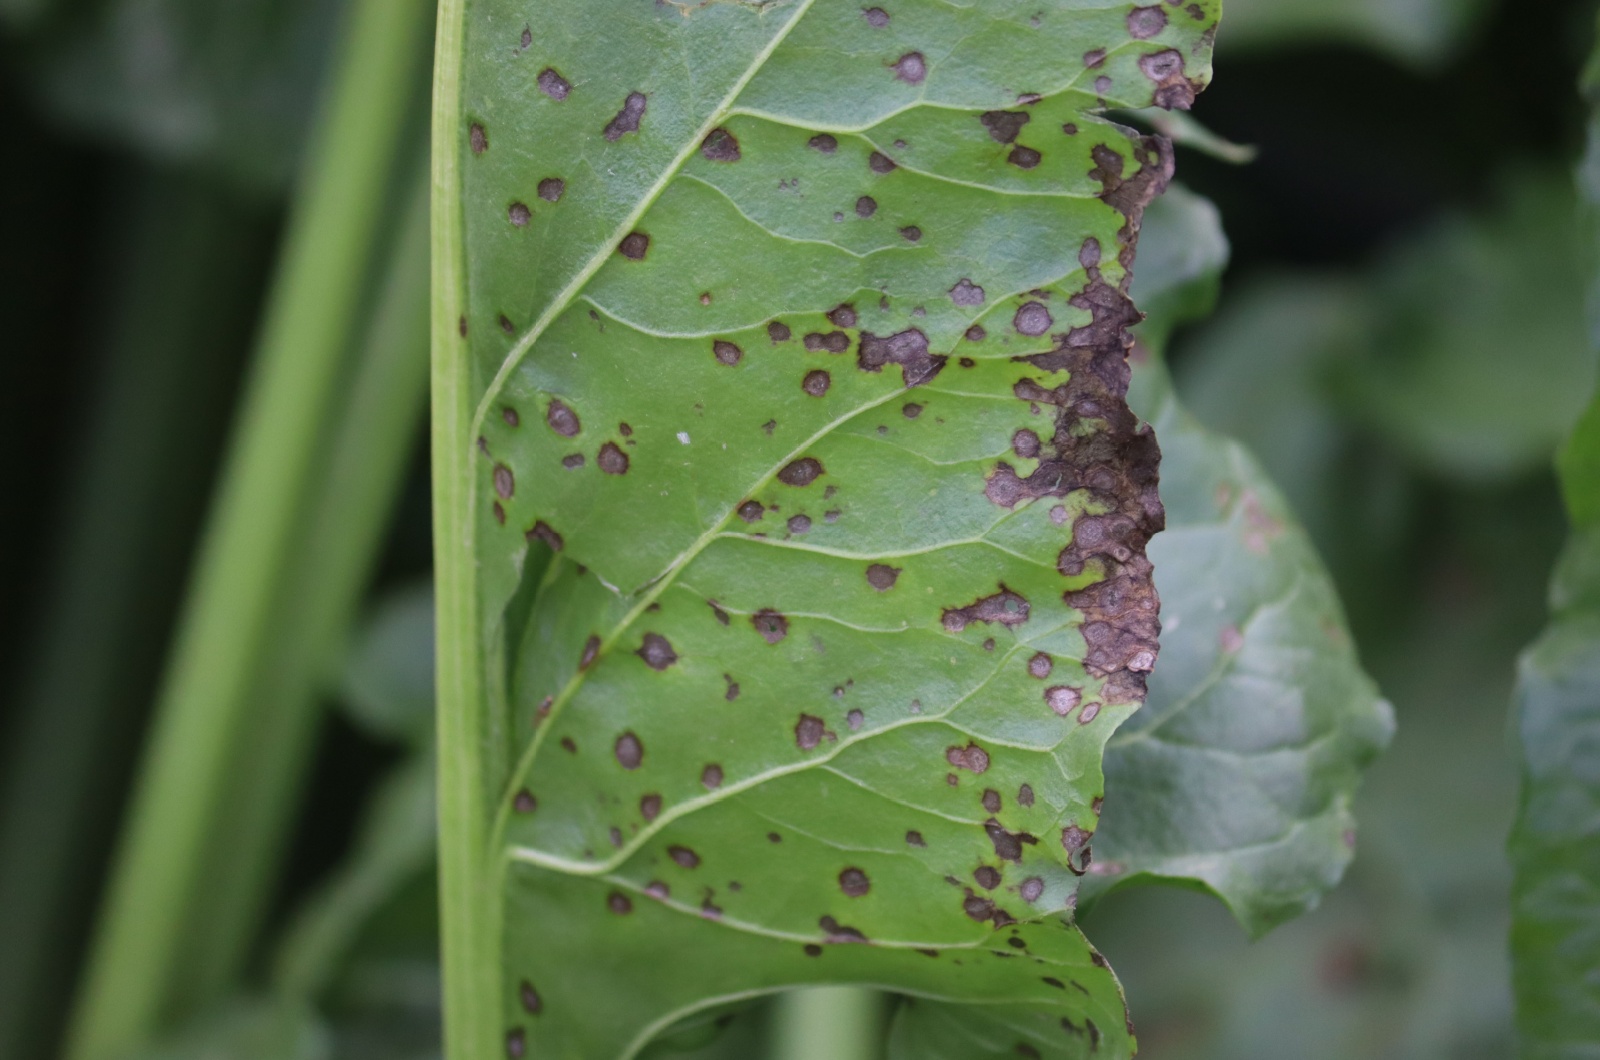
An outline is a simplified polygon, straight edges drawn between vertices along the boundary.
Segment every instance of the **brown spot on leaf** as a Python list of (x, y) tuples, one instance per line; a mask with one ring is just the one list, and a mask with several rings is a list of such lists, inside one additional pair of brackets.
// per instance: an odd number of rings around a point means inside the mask
[(801, 535), (808, 533), (812, 526), (811, 518), (803, 514), (798, 514), (789, 518), (786, 525), (789, 532), (794, 535)]
[(574, 437), (581, 431), (581, 424), (578, 415), (568, 406), (558, 399), (552, 399), (546, 411), (547, 424), (558, 434), (568, 438)]
[(486, 132), (482, 124), (474, 122), (469, 127), (469, 145), (474, 156), (480, 155), (488, 148), (488, 140)]
[(508, 209), (508, 219), (515, 227), (524, 227), (531, 221), (531, 212), (528, 206), (521, 202), (513, 202)]
[(524, 814), (534, 812), (537, 808), (537, 800), (529, 790), (523, 787), (516, 794), (513, 801), (513, 808), (515, 812)]
[(519, 1000), (525, 1011), (532, 1015), (538, 1015), (542, 1010), (542, 999), (534, 987), (526, 979), (519, 984)]
[(614, 749), (616, 759), (623, 768), (630, 771), (638, 768), (642, 762), (644, 751), (641, 741), (633, 732), (629, 731), (619, 736), (615, 742)]
[(514, 323), (504, 314), (498, 315), (498, 323), (502, 331), (508, 335), (514, 335), (516, 330)]
[(897, 79), (912, 85), (920, 84), (925, 80), (927, 73), (927, 67), (925, 58), (921, 52), (913, 51), (902, 56), (892, 66)]
[(1002, 111), (996, 110), (982, 113), (978, 118), (994, 141), (1004, 144), (1014, 143), (1022, 128), (1032, 119), (1028, 113), (1020, 111)]
[(977, 600), (965, 607), (944, 609), (941, 616), (942, 624), (946, 631), (953, 633), (962, 632), (971, 622), (998, 623), (1010, 628), (1027, 622), (1031, 607), (1024, 597), (1010, 590), (1002, 582), (999, 586), (999, 592)]
[(863, 896), (870, 891), (870, 882), (865, 872), (859, 868), (849, 867), (841, 872), (838, 879), (841, 891), (848, 897), (854, 898)]
[(1035, 805), (1035, 794), (1033, 788), (1027, 782), (1020, 785), (1017, 796), (1017, 800), (1019, 805), (1025, 808), (1030, 808)]
[(618, 247), (618, 252), (628, 260), (637, 261), (643, 260), (647, 255), (650, 244), (650, 237), (644, 233), (636, 231), (630, 233), (622, 239)]
[(526, 1034), (522, 1028), (515, 1028), (507, 1032), (505, 1039), (505, 1048), (507, 1056), (512, 1060), (520, 1060), (526, 1054)]
[(993, 890), (999, 886), (1002, 881), (1001, 874), (994, 867), (984, 865), (974, 871), (974, 879), (981, 886), (987, 890)]
[(652, 793), (641, 796), (640, 805), (641, 815), (646, 822), (653, 822), (658, 816), (662, 808), (663, 801), (661, 795)]
[(970, 742), (964, 747), (953, 746), (946, 748), (946, 761), (954, 767), (967, 770), (975, 774), (983, 774), (990, 766), (990, 757), (986, 751), (975, 743)]
[(828, 319), (836, 326), (842, 328), (854, 328), (857, 323), (857, 314), (854, 306), (848, 303), (837, 306), (826, 314)]
[(547, 67), (538, 74), (536, 81), (538, 89), (552, 99), (559, 102), (565, 100), (570, 93), (570, 83), (555, 69)]
[(927, 335), (919, 329), (911, 328), (883, 338), (863, 330), (857, 357), (858, 366), (866, 371), (879, 372), (886, 365), (891, 363), (900, 365), (904, 382), (907, 387), (922, 385), (935, 377), (943, 368), (948, 358), (942, 355), (930, 355)]
[(615, 915), (629, 915), (633, 909), (632, 902), (628, 897), (617, 891), (611, 891), (607, 898), (607, 907)]
[(896, 163), (887, 156), (877, 151), (873, 151), (869, 156), (869, 167), (872, 172), (881, 175), (887, 174), (898, 168)]
[(827, 730), (823, 719), (807, 714), (801, 714), (794, 728), (796, 745), (803, 751), (813, 750), (825, 739), (831, 740), (835, 738), (833, 733)]
[(808, 146), (825, 154), (833, 154), (837, 149), (838, 143), (836, 138), (830, 134), (823, 133), (811, 137), (808, 142)]
[[(747, 523), (754, 523), (759, 521), (764, 517), (765, 507), (753, 498), (742, 503), (736, 510), (738, 517)], [(726, 619), (724, 615), (724, 624), (726, 624)]]
[(728, 366), (734, 366), (741, 362), (743, 351), (739, 346), (726, 340), (714, 340), (713, 345), (714, 358), (721, 364)]
[(1081, 690), (1075, 687), (1063, 686), (1052, 686), (1044, 691), (1044, 698), (1047, 704), (1053, 712), (1062, 717), (1068, 716), (1079, 704), (1081, 700)]
[(985, 293), (983, 288), (973, 283), (970, 279), (963, 277), (947, 292), (953, 304), (964, 307), (982, 306), (985, 299)]
[(553, 203), (558, 202), (564, 193), (565, 183), (561, 178), (549, 177), (541, 180), (538, 186), (538, 195), (542, 200)]
[(877, 209), (877, 205), (876, 200), (869, 196), (861, 196), (856, 202), (855, 207), (855, 211), (858, 217), (864, 219), (869, 218), (875, 214)]
[(643, 93), (635, 91), (627, 96), (622, 107), (604, 128), (605, 139), (612, 142), (618, 141), (625, 134), (637, 132), (648, 105), (647, 97)]
[(720, 765), (714, 763), (706, 766), (702, 771), (701, 782), (704, 787), (709, 790), (714, 790), (720, 787), (724, 779), (724, 774)]
[(1030, 301), (1020, 306), (1013, 318), (1013, 328), (1021, 335), (1035, 337), (1046, 334), (1054, 323), (1053, 318), (1046, 306), (1036, 301)]
[(1007, 162), (1024, 170), (1030, 170), (1037, 167), (1042, 160), (1042, 155), (1038, 150), (1018, 144), (1008, 153)]
[(788, 630), (788, 620), (783, 614), (771, 609), (761, 609), (751, 616), (752, 625), (770, 645), (774, 645), (786, 638)]
[(907, 844), (914, 847), (923, 848), (927, 845), (922, 835), (919, 831), (912, 830), (907, 832), (905, 836), (905, 840)]
[(563, 550), (564, 542), (562, 536), (545, 522), (540, 520), (535, 523), (534, 527), (526, 532), (526, 538), (531, 541), (535, 539), (544, 542), (554, 553)]
[(775, 344), (788, 341), (792, 335), (791, 329), (785, 324), (779, 321), (772, 321), (766, 326), (771, 342)]
[(890, 15), (880, 7), (874, 7), (863, 10), (863, 16), (869, 25), (875, 28), (883, 28), (890, 24)]
[(1067, 867), (1076, 875), (1082, 876), (1087, 873), (1092, 857), (1089, 843), (1093, 833), (1085, 830), (1073, 823), (1062, 829), (1061, 843), (1067, 854)]
[(677, 865), (686, 869), (696, 869), (700, 864), (700, 858), (692, 849), (679, 845), (668, 846), (668, 854)]
[(727, 129), (720, 127), (714, 129), (705, 137), (700, 148), (702, 156), (710, 161), (727, 163), (738, 162), (741, 157), (739, 142)]
[(806, 373), (802, 381), (802, 388), (804, 392), (814, 397), (820, 397), (826, 394), (831, 384), (831, 377), (827, 371), (821, 370), (813, 370)]
[(1041, 442), (1038, 435), (1030, 429), (1023, 428), (1014, 433), (1012, 440), (1012, 450), (1019, 457), (1025, 459), (1033, 459), (1039, 456), (1041, 449)]
[(810, 485), (825, 472), (821, 463), (812, 457), (802, 457), (784, 466), (777, 474), (778, 480), (786, 485), (794, 487), (805, 487)]
[(1140, 57), (1138, 64), (1142, 73), (1157, 85), (1152, 100), (1154, 105), (1167, 109), (1188, 110), (1196, 98), (1196, 86), (1185, 77), (1185, 63), (1182, 53), (1174, 49), (1167, 50)]
[(998, 792), (992, 789), (985, 789), (981, 797), (981, 803), (985, 810), (991, 814), (997, 814), (1001, 810), (1002, 801)]
[(668, 640), (659, 634), (652, 632), (645, 634), (641, 645), (636, 654), (651, 668), (659, 672), (665, 670), (678, 661), (678, 657)]
[(868, 565), (866, 572), (866, 580), (876, 591), (883, 592), (893, 588), (902, 569), (879, 563)]
[(917, 242), (921, 240), (923, 234), (920, 227), (913, 225), (900, 228), (898, 233), (905, 239), (910, 242)]
[(630, 462), (629, 457), (613, 442), (607, 441), (601, 447), (597, 455), (597, 463), (603, 472), (613, 475), (622, 475), (628, 471)]
[(588, 669), (594, 662), (598, 654), (601, 644), (600, 638), (596, 635), (591, 635), (587, 639), (580, 655), (579, 670), (583, 671)]
[(514, 475), (510, 468), (503, 464), (498, 464), (494, 467), (492, 476), (494, 488), (500, 498), (509, 500), (514, 492)]
[[(1030, 903), (1036, 902), (1042, 895), (1044, 890), (1044, 881), (1038, 877), (1031, 877), (1024, 880), (1020, 886), (1021, 898)], [(1054, 985), (1059, 989), (1065, 989), (1061, 983), (1055, 981)]]

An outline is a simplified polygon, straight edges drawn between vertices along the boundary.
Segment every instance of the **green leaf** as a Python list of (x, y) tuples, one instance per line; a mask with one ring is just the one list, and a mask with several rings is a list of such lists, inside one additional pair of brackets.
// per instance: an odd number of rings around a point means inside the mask
[[(967, 8), (921, 0), (871, 7), (823, 0), (763, 5), (557, 4), (536, 27), (496, 2), (444, 17), (441, 92), (439, 187), (462, 187), (446, 209), (436, 347), (441, 558), (445, 901), (480, 893), (490, 909), (446, 923), (447, 990), (466, 1052), (496, 1040), (511, 1055), (625, 1057), (688, 1012), (802, 983), (863, 982), (917, 996), (896, 1018), (893, 1055), (1127, 1055), (1133, 1046), (1116, 980), (1069, 919), (1099, 807), (1101, 748), (1141, 699), (1157, 630), (1143, 543), (1160, 524), (1152, 439), (1125, 408), (1126, 283), (1141, 210), (1171, 172), (1168, 149), (1097, 118), (1101, 106), (1186, 105), (1206, 80), (1216, 4), (1100, 8), (1010, 0)], [(497, 964), (499, 1011), (483, 1009), (484, 961)], [(536, 585), (522, 571), (547, 548), (556, 556)], [(462, 403), (488, 382), (471, 421)]]
[[(1575, 204), (1568, 175), (1530, 174), (1512, 182), (1493, 212), (1474, 218), (1452, 217), (1394, 251), (1375, 279), (1380, 300), (1370, 337), (1340, 369), (1351, 413), (1388, 438), (1421, 467), (1468, 481), (1500, 481), (1544, 467), (1583, 411), (1596, 379), (1596, 357), (1584, 318), (1586, 288), (1584, 259), (1572, 220)], [(1520, 351), (1514, 360), (1506, 360), (1507, 349)]]
[(1518, 871), (1513, 892), (1512, 950), (1522, 1056), (1535, 1060), (1573, 1060), (1594, 1055), (1594, 1042), (1600, 1038), (1600, 988), (1593, 975), (1600, 962), (1600, 841), (1595, 811), (1600, 795), (1595, 766), (1600, 759), (1600, 555), (1600, 535), (1592, 525), (1578, 531), (1559, 565), (1553, 590), (1554, 623), (1522, 658), (1516, 700), (1516, 726), (1524, 771), (1521, 803), (1509, 850)]

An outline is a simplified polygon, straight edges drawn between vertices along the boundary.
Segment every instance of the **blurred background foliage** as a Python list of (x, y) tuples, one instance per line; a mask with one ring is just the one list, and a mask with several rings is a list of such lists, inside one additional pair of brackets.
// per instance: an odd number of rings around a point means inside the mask
[[(1179, 179), (1217, 204), (1233, 251), (1214, 317), (1175, 334), (1168, 353), (1178, 393), (1201, 424), (1242, 441), (1267, 468), (1331, 568), (1365, 665), (1396, 709), (1399, 732), (1357, 799), (1361, 846), (1343, 884), (1315, 911), (1251, 943), (1214, 898), (1165, 887), (1115, 893), (1094, 904), (1084, 926), (1125, 980), (1146, 1058), (1492, 1058), (1513, 1054), (1507, 938), (1510, 878), (1504, 847), (1517, 798), (1506, 720), (1517, 655), (1545, 623), (1545, 582), (1566, 532), (1551, 460), (1595, 387), (1595, 356), (1584, 313), (1591, 252), (1571, 218), (1585, 113), (1574, 85), (1592, 40), (1593, 0), (1229, 0), (1218, 44), (1217, 78), (1195, 113), (1214, 133), (1260, 151), (1246, 166), (1180, 147)], [(291, 190), (344, 6), (337, 0), (0, 0), (0, 295), (11, 337), (0, 370), (0, 681), (0, 1060), (52, 1056), (59, 1042), (202, 518), (245, 373)], [(230, 1004), (200, 1016), (156, 1056), (424, 1057), (436, 1053), (437, 982), (431, 853), (429, 515), (420, 423), (358, 630), (318, 684), (324, 706), (292, 836)], [(758, 1011), (729, 1033), (753, 1042), (768, 1016)], [(426, 68), (417, 67), (416, 129), (425, 119)]]

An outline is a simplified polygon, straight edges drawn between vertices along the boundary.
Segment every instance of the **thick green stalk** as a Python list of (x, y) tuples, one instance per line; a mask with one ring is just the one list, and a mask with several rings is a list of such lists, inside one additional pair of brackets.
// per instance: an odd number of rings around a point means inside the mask
[(216, 822), (206, 860), (212, 869), (192, 909), (180, 962), (180, 1007), (188, 1011), (216, 1001), (236, 981), (260, 926), (262, 908), (278, 879), (278, 865), (314, 743), (322, 691), (339, 658), (374, 565), (411, 456), (426, 397), (428, 373), (428, 182), (420, 172), (402, 201), (401, 222), (368, 327), (326, 445), (326, 467), (296, 541), (287, 588), (275, 613), (226, 780), (225, 815)]
[(779, 998), (772, 1024), (769, 1060), (879, 1060), (884, 1054), (886, 998), (882, 993), (869, 989), (841, 986), (790, 991)]
[(62, 1020), (105, 845), (112, 839), (127, 742), (137, 733), (182, 578), (239, 359), (228, 348), (242, 345), (254, 308), (258, 266), (269, 246), (265, 211), (242, 212), (240, 202), (198, 179), (163, 171), (136, 172), (124, 201), (115, 203), (117, 262), (106, 282), (86, 291), (87, 304), (105, 309), (104, 364), (73, 418), (82, 449), (69, 480), (74, 484), (54, 534), (59, 552), (29, 658), (31, 667), (13, 701), (15, 716), (0, 753), (0, 1060), (47, 1055)]
[(494, 804), (488, 792), (483, 727), (482, 643), (479, 624), (471, 518), (471, 426), (477, 394), (465, 339), (466, 285), (459, 164), (462, 148), (460, 118), (465, 0), (440, 0), (437, 26), (433, 134), (433, 207), (432, 432), (438, 689), (439, 854), (445, 1053), (450, 1060), (484, 1060), (500, 1054), (499, 897), (492, 889), (487, 834)]
[(100, 1060), (136, 1046), (158, 1028), (172, 1001), (180, 933), (189, 904), (207, 873), (203, 855), (237, 732), (303, 503), (379, 223), (383, 194), (403, 124), (412, 55), (424, 28), (422, 0), (356, 0), (324, 112), (319, 121), (266, 315), (258, 353), (163, 688), (70, 1041), (69, 1055), (77, 1060)]

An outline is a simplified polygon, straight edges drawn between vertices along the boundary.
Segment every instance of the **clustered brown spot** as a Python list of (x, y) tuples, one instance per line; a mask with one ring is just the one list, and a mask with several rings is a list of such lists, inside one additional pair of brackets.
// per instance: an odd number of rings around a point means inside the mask
[(876, 373), (888, 364), (897, 364), (901, 367), (903, 380), (907, 388), (927, 383), (939, 373), (947, 362), (947, 356), (930, 354), (928, 338), (920, 329), (911, 328), (883, 338), (863, 330), (857, 356), (858, 368)]
[(659, 634), (650, 631), (644, 635), (641, 646), (637, 652), (638, 656), (651, 668), (659, 672), (664, 671), (678, 661), (678, 657), (668, 640)]
[(998, 586), (999, 592), (976, 600), (965, 607), (944, 609), (941, 615), (942, 624), (947, 631), (953, 633), (962, 632), (971, 622), (998, 623), (1007, 627), (1021, 625), (1028, 620), (1031, 606), (1025, 598), (1009, 589), (1003, 583)]
[(712, 130), (701, 144), (701, 154), (707, 159), (714, 162), (738, 162), (741, 157), (739, 142), (727, 129), (719, 127)]
[(995, 111), (983, 112), (978, 118), (995, 142), (1006, 144), (1014, 143), (1022, 128), (1032, 119), (1028, 113), (1020, 111)]
[(648, 105), (647, 97), (642, 92), (634, 91), (627, 96), (622, 107), (604, 128), (604, 139), (613, 142), (619, 140), (625, 134), (637, 132)]
[(965, 769), (975, 774), (983, 774), (990, 766), (990, 757), (984, 749), (970, 741), (965, 747), (950, 746), (946, 751), (946, 761), (956, 768)]
[(812, 352), (842, 353), (849, 347), (849, 337), (842, 331), (834, 331), (827, 333), (808, 333), (804, 338), (803, 342), (807, 351)]
[(1142, 73), (1157, 86), (1153, 94), (1152, 103), (1165, 109), (1189, 110), (1196, 98), (1198, 87), (1185, 76), (1185, 63), (1182, 53), (1173, 48), (1142, 57), (1138, 61)]
[(871, 587), (880, 592), (887, 591), (894, 587), (902, 568), (893, 567), (886, 564), (876, 563), (868, 566), (866, 573), (866, 579)]
[(1061, 842), (1067, 856), (1067, 867), (1076, 875), (1081, 876), (1086, 874), (1092, 859), (1090, 843), (1093, 833), (1079, 827), (1075, 822), (1062, 829)]

